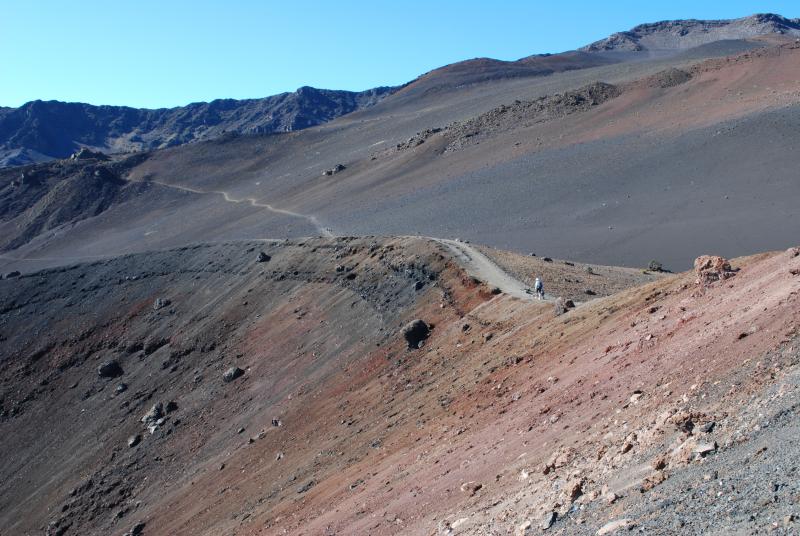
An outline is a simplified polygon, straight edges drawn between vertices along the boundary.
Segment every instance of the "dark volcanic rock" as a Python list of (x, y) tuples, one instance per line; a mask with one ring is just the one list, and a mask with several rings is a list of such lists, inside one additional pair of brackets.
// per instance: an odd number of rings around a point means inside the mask
[(112, 378), (121, 376), (123, 374), (123, 370), (120, 364), (117, 360), (111, 360), (101, 364), (98, 368), (98, 376), (105, 378)]
[(223, 375), (223, 381), (227, 382), (231, 382), (244, 375), (244, 370), (238, 367), (230, 367)]
[(408, 347), (413, 349), (421, 347), (422, 343), (427, 339), (430, 333), (430, 328), (427, 323), (420, 319), (415, 319), (405, 326), (403, 330), (403, 338), (408, 342)]

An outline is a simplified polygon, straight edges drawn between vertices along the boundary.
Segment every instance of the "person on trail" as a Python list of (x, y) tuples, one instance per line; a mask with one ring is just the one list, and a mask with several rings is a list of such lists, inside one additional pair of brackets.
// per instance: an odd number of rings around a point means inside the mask
[(544, 299), (545, 293), (544, 295), (543, 285), (542, 281), (537, 277), (534, 284), (534, 289), (538, 297), (539, 300)]

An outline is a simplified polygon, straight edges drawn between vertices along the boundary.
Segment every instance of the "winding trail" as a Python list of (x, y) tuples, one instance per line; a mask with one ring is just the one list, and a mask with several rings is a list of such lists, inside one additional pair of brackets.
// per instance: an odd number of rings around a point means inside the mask
[(221, 195), (226, 202), (239, 204), (242, 203), (247, 203), (254, 207), (263, 208), (277, 214), (304, 219), (311, 223), (320, 233), (323, 237), (333, 237), (335, 236), (331, 230), (320, 223), (316, 216), (304, 214), (285, 209), (278, 208), (266, 203), (260, 203), (253, 197), (249, 197), (238, 199), (231, 197), (229, 193), (221, 190), (201, 190), (189, 187), (171, 184), (153, 180), (141, 181), (140, 182), (155, 184), (165, 187), (197, 194)]
[[(454, 240), (429, 237), (428, 238), (445, 246), (453, 253), (455, 258), (469, 274), (499, 288), (506, 294), (525, 300), (533, 301), (536, 296), (530, 291), (530, 287), (502, 269), (485, 255), (466, 243)], [(545, 300), (552, 301), (552, 296), (545, 295)]]

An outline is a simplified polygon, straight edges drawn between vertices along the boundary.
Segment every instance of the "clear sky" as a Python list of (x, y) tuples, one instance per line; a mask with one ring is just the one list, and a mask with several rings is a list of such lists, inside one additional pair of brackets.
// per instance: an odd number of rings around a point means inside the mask
[(732, 18), (771, 11), (789, 17), (800, 17), (800, 3), (795, 0), (776, 1), (714, 0), (503, 1), (499, 0), (308, 1), (112, 0), (0, 0), (0, 106), (16, 106), (33, 99), (57, 100), (150, 107), (174, 106), (218, 98), (255, 98), (292, 90), (304, 85), (327, 88), (357, 90), (404, 83), (433, 68), (472, 57), (490, 57), (511, 60), (537, 53), (558, 52), (575, 48), (640, 23), (679, 18)]

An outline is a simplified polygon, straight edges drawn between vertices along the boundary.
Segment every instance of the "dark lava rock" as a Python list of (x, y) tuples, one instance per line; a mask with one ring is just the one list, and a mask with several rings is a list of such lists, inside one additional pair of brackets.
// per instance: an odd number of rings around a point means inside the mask
[(260, 251), (257, 257), (257, 262), (260, 263), (267, 262), (271, 260), (271, 257), (267, 254), (262, 251), (261, 253)]
[(98, 368), (98, 373), (100, 377), (107, 378), (112, 378), (121, 376), (124, 373), (122, 368), (118, 361), (114, 360), (110, 360), (101, 364)]
[(7, 273), (5, 276), (6, 279), (17, 277), (18, 277), (22, 274), (18, 271), (14, 271)]
[(325, 170), (322, 173), (323, 176), (331, 176), (336, 174), (346, 169), (346, 167), (342, 164), (338, 164), (333, 167), (333, 168)]
[(169, 401), (166, 405), (165, 409), (166, 413), (171, 413), (177, 410), (178, 408), (178, 404), (174, 401)]
[(129, 448), (132, 448), (138, 445), (141, 441), (141, 435), (137, 434), (130, 437), (127, 442)]
[(420, 319), (415, 319), (405, 326), (403, 330), (403, 336), (408, 343), (408, 347), (412, 349), (421, 347), (425, 339), (427, 339), (430, 333), (430, 328), (427, 323)]
[(231, 382), (244, 375), (244, 370), (238, 367), (230, 367), (223, 375), (223, 379), (226, 383)]
[(299, 488), (298, 487), (297, 493), (300, 494), (304, 493), (310, 490), (315, 484), (316, 483), (312, 480), (305, 484)]

